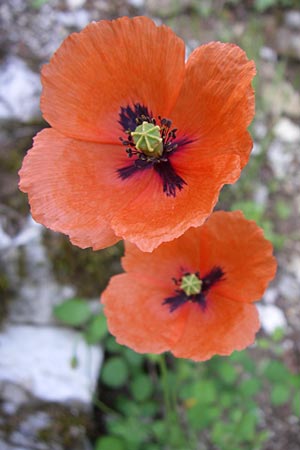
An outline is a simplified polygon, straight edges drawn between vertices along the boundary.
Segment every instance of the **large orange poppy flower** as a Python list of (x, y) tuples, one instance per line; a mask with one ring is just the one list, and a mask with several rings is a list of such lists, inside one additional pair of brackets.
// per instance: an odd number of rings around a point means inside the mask
[(42, 113), (52, 128), (43, 130), (35, 139), (33, 147), (25, 158), (20, 174), (20, 189), (28, 193), (33, 217), (39, 222), (52, 229), (69, 235), (72, 242), (78, 246), (99, 249), (113, 244), (123, 238), (135, 243), (142, 251), (151, 251), (161, 243), (178, 237), (190, 227), (202, 224), (214, 207), (222, 185), (236, 181), (248, 159), (253, 144), (247, 128), (254, 115), (254, 98), (251, 81), (255, 73), (255, 65), (237, 45), (215, 42), (201, 46), (194, 51), (185, 65), (185, 49), (183, 41), (166, 26), (156, 26), (149, 18), (137, 17), (92, 23), (79, 33), (75, 33), (66, 39), (42, 72), (43, 91), (41, 101)]
[(110, 331), (120, 344), (126, 345), (138, 352), (160, 353), (169, 350), (177, 357), (190, 358), (197, 361), (206, 360), (216, 354), (227, 355), (234, 350), (240, 350), (251, 344), (259, 327), (258, 312), (252, 302), (259, 300), (276, 271), (276, 262), (272, 254), (272, 245), (264, 238), (262, 230), (252, 221), (246, 220), (240, 211), (230, 213), (222, 212), (214, 212), (204, 225), (198, 228), (190, 228), (185, 234), (171, 242), (165, 243), (151, 253), (142, 253), (134, 244), (126, 243), (126, 253), (122, 263), (126, 273), (113, 277), (103, 295), (102, 300)]

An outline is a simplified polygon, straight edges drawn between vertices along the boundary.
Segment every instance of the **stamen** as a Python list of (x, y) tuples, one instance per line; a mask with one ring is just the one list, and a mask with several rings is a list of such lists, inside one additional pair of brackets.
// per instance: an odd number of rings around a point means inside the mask
[(207, 296), (210, 290), (216, 283), (224, 280), (224, 272), (222, 268), (216, 265), (208, 274), (201, 278), (199, 272), (193, 273), (186, 273), (179, 279), (172, 278), (173, 281), (176, 287), (175, 291), (175, 295), (167, 298), (163, 301), (162, 305), (169, 305), (171, 313), (181, 306), (189, 302), (197, 303), (204, 311), (206, 307)]
[(119, 123), (122, 125), (124, 131), (127, 135), (126, 139), (120, 138), (121, 141), (129, 158), (133, 158), (131, 164), (116, 170), (122, 179), (126, 179), (141, 169), (152, 168), (157, 172), (162, 181), (163, 192), (169, 197), (175, 197), (178, 192), (187, 184), (183, 178), (178, 175), (171, 163), (172, 154), (180, 148), (192, 141), (185, 137), (176, 138), (177, 128), (172, 128), (172, 120), (159, 116), (155, 119), (146, 107), (138, 103), (133, 106), (121, 107)]

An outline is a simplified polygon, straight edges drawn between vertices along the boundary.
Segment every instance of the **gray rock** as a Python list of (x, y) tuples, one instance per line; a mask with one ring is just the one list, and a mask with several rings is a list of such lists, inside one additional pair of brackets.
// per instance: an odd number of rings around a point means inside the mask
[[(29, 216), (23, 228), (16, 236), (10, 239), (10, 247), (7, 247), (2, 255), (3, 261), (5, 261), (5, 269), (11, 285), (16, 291), (14, 301), (10, 302), (10, 307), (8, 313), (8, 321), (15, 323), (40, 324), (54, 324), (55, 320), (53, 316), (53, 307), (61, 301), (74, 295), (74, 288), (69, 286), (64, 286), (57, 283), (53, 275), (51, 265), (48, 258), (46, 250), (43, 244), (43, 227), (35, 222)], [(1, 241), (3, 246), (8, 244), (8, 240), (5, 234)], [(24, 267), (20, 272), (20, 263)]]
[(282, 117), (276, 124), (274, 128), (274, 132), (275, 136), (283, 142), (286, 143), (299, 143), (300, 141), (300, 126), (297, 125), (289, 119)]
[(293, 88), (292, 84), (287, 81), (283, 81), (279, 83), (268, 82), (270, 83), (265, 83), (263, 91), (263, 100), (265, 104), (265, 108), (269, 111), (271, 111), (273, 115), (280, 116), (284, 114), (296, 119), (300, 118), (300, 93)]
[(290, 30), (286, 28), (279, 28), (276, 38), (276, 46), (278, 53), (287, 56), (291, 57), (295, 59), (300, 60), (300, 33), (297, 31)]
[(296, 301), (298, 305), (299, 297), (299, 284), (296, 279), (292, 276), (288, 274), (284, 274), (280, 279), (278, 288), (280, 293), (284, 299), (286, 299), (292, 302)]
[(284, 21), (287, 26), (292, 29), (299, 30), (300, 30), (300, 11), (298, 10), (290, 10), (292, 11), (287, 11), (284, 16)]
[(265, 185), (261, 184), (257, 185), (253, 194), (253, 199), (257, 204), (262, 206), (266, 206), (268, 199), (269, 193), (268, 189)]
[(86, 1), (87, 0), (66, 0), (67, 5), (69, 9), (73, 10), (74, 9), (82, 8), (85, 5)]
[(21, 59), (14, 57), (10, 57), (4, 61), (0, 68), (0, 84), (1, 88), (0, 99), (0, 119), (10, 120), (13, 119), (23, 122), (27, 122), (41, 115), (39, 107), (39, 101), (41, 90), (40, 77), (29, 69), (25, 63)]
[(86, 436), (86, 428), (89, 418), (89, 413), (81, 410), (77, 407), (70, 408), (56, 404), (49, 404), (31, 403), (20, 409), (14, 417), (6, 417), (7, 421), (6, 427), (0, 427), (0, 450), (64, 450), (67, 448), (72, 448), (72, 450), (93, 450), (90, 445)]
[(269, 47), (264, 46), (260, 48), (259, 53), (261, 58), (266, 61), (272, 62), (276, 62), (278, 58), (276, 53), (275, 50)]
[(2, 381), (1, 386), (0, 396), (3, 403), (2, 406), (2, 411), (9, 415), (14, 414), (21, 405), (26, 404), (30, 400), (30, 396), (28, 392), (18, 385), (13, 383), (10, 381)]
[(261, 323), (262, 327), (267, 334), (271, 334), (278, 328), (287, 328), (287, 322), (283, 311), (274, 305), (266, 305), (260, 304), (257, 305), (259, 313)]
[(278, 179), (285, 179), (290, 170), (293, 159), (293, 153), (281, 142), (275, 139), (271, 144), (268, 150), (267, 156), (274, 174)]
[[(86, 345), (79, 332), (56, 327), (40, 327), (20, 325), (6, 325), (0, 333), (0, 391), (9, 382), (17, 385), (21, 389), (42, 400), (64, 403), (69, 402), (78, 402), (89, 406), (94, 391), (102, 359), (102, 351), (97, 347), (90, 347)], [(72, 368), (70, 363), (75, 347), (78, 364), (77, 368)]]

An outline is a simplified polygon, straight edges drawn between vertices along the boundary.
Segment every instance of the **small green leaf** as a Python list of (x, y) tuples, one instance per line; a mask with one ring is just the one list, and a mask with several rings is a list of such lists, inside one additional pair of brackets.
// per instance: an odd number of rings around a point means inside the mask
[(300, 392), (297, 392), (294, 396), (293, 398), (292, 405), (293, 412), (296, 416), (300, 417)]
[(142, 402), (151, 397), (153, 390), (153, 386), (148, 376), (141, 374), (134, 378), (130, 386), (130, 389), (133, 396), (135, 400), (140, 401)]
[(124, 351), (124, 355), (128, 362), (131, 367), (133, 366), (136, 367), (140, 367), (144, 361), (144, 355), (137, 353), (132, 350), (128, 348), (125, 348)]
[(120, 438), (112, 436), (105, 436), (98, 439), (95, 446), (95, 450), (126, 450), (126, 448), (123, 442)]
[(253, 441), (255, 438), (256, 433), (257, 417), (253, 412), (247, 412), (245, 413), (244, 413), (238, 426), (238, 433), (243, 440), (249, 441)]
[(247, 397), (251, 397), (258, 393), (261, 388), (261, 384), (259, 380), (255, 378), (248, 378), (250, 379), (243, 380), (240, 385), (239, 388), (239, 389), (243, 395)]
[(275, 360), (270, 360), (272, 361), (268, 361), (264, 369), (264, 374), (270, 381), (275, 382), (282, 382), (284, 383), (288, 378), (290, 374), (289, 373), (287, 369), (284, 365), (284, 364), (280, 362)]
[(220, 364), (219, 370), (219, 374), (222, 380), (227, 384), (232, 384), (236, 381), (237, 377), (237, 375), (235, 367), (227, 362), (222, 362), (222, 364)]
[(85, 331), (84, 335), (86, 340), (88, 344), (95, 344), (102, 340), (107, 334), (107, 328), (106, 319), (103, 313), (100, 313), (95, 316), (92, 319), (88, 325)]
[(291, 393), (289, 387), (285, 385), (280, 384), (276, 384), (273, 388), (271, 392), (271, 401), (274, 406), (279, 406), (284, 404), (288, 402)]
[(107, 339), (105, 341), (105, 346), (107, 350), (111, 353), (119, 353), (121, 350), (122, 352), (123, 347), (118, 344), (113, 336), (109, 335)]
[(91, 311), (87, 301), (79, 298), (73, 298), (67, 300), (60, 304), (55, 306), (53, 310), (54, 316), (65, 324), (73, 326), (77, 326), (82, 325), (87, 322), (91, 315)]
[(104, 365), (102, 371), (102, 380), (106, 385), (110, 387), (115, 388), (122, 386), (126, 381), (128, 377), (128, 369), (126, 364), (121, 357), (111, 357)]

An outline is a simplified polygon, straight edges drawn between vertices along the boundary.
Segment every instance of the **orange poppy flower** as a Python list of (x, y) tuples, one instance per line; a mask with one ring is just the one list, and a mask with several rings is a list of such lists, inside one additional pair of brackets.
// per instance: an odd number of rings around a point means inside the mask
[(131, 19), (125, 17), (114, 21), (102, 21), (88, 25), (82, 32), (73, 34), (67, 38), (42, 71), (43, 91), (41, 101), (42, 113), (52, 128), (43, 130), (35, 139), (33, 147), (25, 158), (20, 174), (20, 189), (28, 193), (33, 217), (39, 222), (52, 229), (69, 235), (72, 242), (81, 247), (105, 248), (123, 238), (135, 243), (142, 251), (151, 251), (163, 242), (176, 238), (192, 226), (199, 226), (208, 217), (217, 201), (220, 189), (226, 183), (235, 183), (248, 159), (253, 144), (247, 128), (254, 115), (254, 98), (251, 81), (255, 73), (254, 62), (248, 60), (244, 52), (237, 45), (214, 42), (199, 47), (190, 56), (185, 65), (185, 43), (166, 26), (156, 26), (149, 18), (139, 17)]
[(126, 254), (122, 261), (126, 273), (113, 277), (103, 295), (102, 300), (110, 331), (120, 344), (126, 345), (138, 352), (160, 353), (169, 350), (177, 357), (190, 358), (197, 361), (209, 359), (215, 354), (228, 355), (234, 350), (241, 350), (252, 343), (259, 326), (257, 308), (251, 303), (260, 299), (276, 270), (276, 262), (272, 254), (272, 245), (264, 238), (262, 230), (252, 221), (246, 220), (240, 211), (227, 213), (223, 212), (214, 212), (204, 225), (198, 228), (191, 228), (179, 238), (171, 242), (165, 243), (151, 253), (142, 253), (134, 244), (126, 243)]

